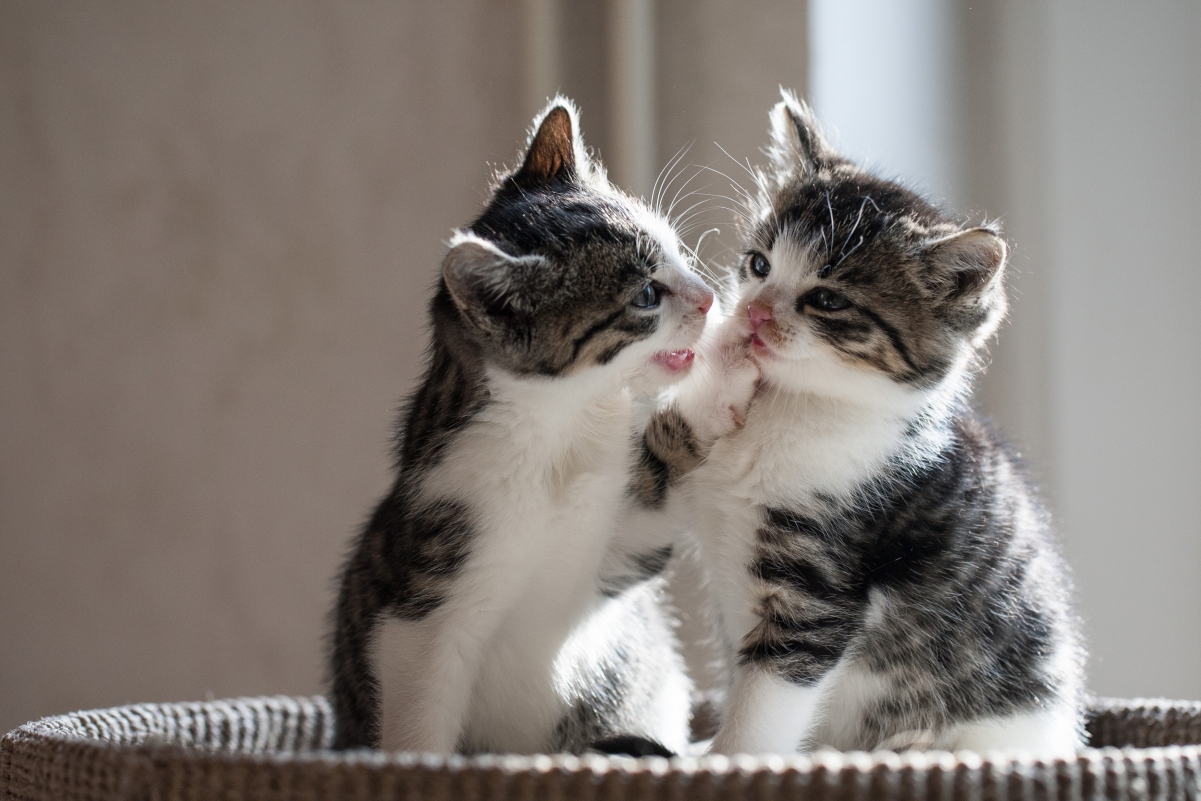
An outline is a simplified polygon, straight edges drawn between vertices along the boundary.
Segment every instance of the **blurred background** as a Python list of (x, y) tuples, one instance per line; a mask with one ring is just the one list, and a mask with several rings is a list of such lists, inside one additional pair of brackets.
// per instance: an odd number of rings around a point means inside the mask
[[(1044, 488), (1073, 568), (1092, 650), (1091, 685), (1098, 694), (1201, 698), (1201, 229), (1201, 5), (1191, 0), (809, 0), (507, 0), (160, 4), (0, 0), (0, 732), (40, 715), (111, 704), (322, 690), (325, 617), (345, 544), (389, 482), (389, 436), (397, 403), (415, 379), (425, 341), (423, 307), (451, 228), (467, 223), (484, 198), (492, 167), (512, 162), (532, 115), (559, 89), (582, 104), (584, 132), (620, 184), (645, 194), (664, 163), (690, 142), (685, 164), (710, 165), (738, 180), (737, 159), (758, 162), (779, 84), (808, 96), (845, 151), (916, 185), (971, 220), (1000, 219), (1012, 244), (1012, 308), (976, 397), (1018, 443)], [(737, 241), (727, 214), (714, 207), (706, 253), (720, 264)], [(719, 175), (705, 172), (692, 186), (730, 194)], [(686, 606), (690, 581), (676, 582)]]

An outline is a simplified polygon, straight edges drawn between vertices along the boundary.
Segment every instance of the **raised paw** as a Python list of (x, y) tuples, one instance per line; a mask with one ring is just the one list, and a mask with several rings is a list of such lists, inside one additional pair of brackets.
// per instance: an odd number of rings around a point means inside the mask
[(705, 354), (706, 358), (686, 399), (682, 399), (685, 412), (700, 440), (711, 442), (740, 429), (744, 424), (758, 386), (760, 374), (758, 365), (752, 360), (747, 344), (727, 342), (716, 345)]
[(752, 402), (758, 389), (760, 378), (760, 366), (751, 358), (749, 350), (743, 345), (722, 347), (722, 396), (731, 414), (732, 428), (721, 433), (724, 435), (741, 428), (744, 424)]

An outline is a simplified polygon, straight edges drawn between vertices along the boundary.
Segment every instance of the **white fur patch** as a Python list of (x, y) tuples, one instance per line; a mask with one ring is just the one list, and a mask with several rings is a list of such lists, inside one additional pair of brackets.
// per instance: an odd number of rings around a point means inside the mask
[(817, 715), (822, 686), (802, 687), (791, 683), (771, 672), (751, 667), (738, 669), (720, 730), (713, 741), (711, 752), (721, 754), (795, 754)]
[[(652, 229), (665, 256), (655, 276), (670, 288), (656, 334), (623, 350), (612, 363), (559, 378), (519, 377), (492, 368), (486, 372), (490, 401), (468, 427), (457, 433), (438, 464), (423, 475), (416, 494), (419, 502), (451, 501), (468, 506), (473, 535), (468, 556), (443, 604), (422, 621), (381, 620), (374, 644), (375, 672), (380, 685), (382, 746), (387, 750), (536, 752), (544, 748), (567, 709), (563, 694), (572, 681), (562, 654), (606, 640), (581, 633), (615, 624), (604, 614), (609, 603), (598, 592), (599, 575), (627, 504), (625, 494), (635, 456), (632, 446), (648, 415), (625, 387), (643, 382), (656, 390), (672, 377), (652, 375), (646, 365), (657, 351), (692, 346), (706, 318), (696, 310), (709, 291), (684, 265), (674, 233), (663, 224)], [(689, 684), (681, 670), (678, 683), (664, 687), (646, 733), (681, 751), (686, 744)], [(638, 544), (628, 532), (620, 545), (632, 548)]]

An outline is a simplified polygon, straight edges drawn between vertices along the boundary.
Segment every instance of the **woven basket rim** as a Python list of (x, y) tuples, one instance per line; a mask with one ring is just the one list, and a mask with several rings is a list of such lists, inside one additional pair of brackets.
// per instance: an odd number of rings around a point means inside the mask
[(1201, 788), (1201, 703), (1150, 699), (1097, 701), (1090, 709), (1089, 732), (1095, 747), (1064, 755), (1011, 752), (820, 752), (804, 755), (754, 755), (640, 759), (594, 755), (453, 755), (330, 750), (334, 715), (326, 698), (274, 696), (179, 704), (141, 704), (48, 717), (20, 726), (0, 739), (0, 801), (362, 801), (403, 798), (412, 801), (523, 801), (578, 798), (611, 801), (672, 801), (695, 797), (721, 801), (1024, 801), (1197, 801)]
[(957, 751), (891, 752), (842, 752), (829, 750), (808, 755), (714, 755), (666, 758), (657, 756), (632, 757), (595, 754), (481, 755), (469, 756), (400, 752), (395, 753), (322, 751), (298, 753), (248, 753), (188, 748), (176, 745), (124, 746), (109, 744), (86, 737), (62, 740), (152, 761), (182, 761), (214, 764), (271, 766), (314, 765), (376, 769), (421, 769), (433, 772), (499, 772), (507, 774), (588, 773), (599, 776), (610, 773), (664, 777), (702, 773), (715, 775), (808, 773), (813, 772), (873, 774), (883, 768), (894, 772), (962, 769), (976, 770), (990, 766), (1003, 772), (1016, 768), (1065, 766), (1102, 761), (1133, 763), (1177, 757), (1201, 760), (1201, 745), (1084, 748), (1071, 755), (1041, 757), (1025, 753)]
[[(236, 708), (260, 706), (265, 703), (325, 703), (322, 696), (303, 697), (276, 695), (194, 702), (134, 704), (48, 716), (19, 726), (0, 739), (0, 752), (19, 741), (70, 744), (107, 753), (157, 760), (259, 765), (318, 764), (373, 769), (422, 769), (441, 772), (498, 771), (505, 773), (589, 772), (599, 775), (614, 772), (636, 775), (769, 773), (804, 772), (871, 773), (882, 769), (900, 771), (957, 768), (1059, 766), (1094, 760), (1138, 761), (1173, 756), (1201, 759), (1201, 743), (1155, 746), (1087, 747), (1073, 754), (1045, 755), (1016, 751), (837, 751), (829, 749), (800, 755), (707, 755), (699, 757), (631, 757), (594, 754), (492, 754), (470, 755), (358, 750), (336, 751), (328, 748), (251, 752), (227, 748), (192, 746), (162, 742), (122, 743), (81, 733), (71, 724), (75, 718), (118, 712), (152, 712), (164, 709), (185, 709), (198, 712), (221, 707)], [(1097, 698), (1089, 705), (1089, 716), (1115, 711), (1201, 715), (1201, 702), (1153, 698)]]

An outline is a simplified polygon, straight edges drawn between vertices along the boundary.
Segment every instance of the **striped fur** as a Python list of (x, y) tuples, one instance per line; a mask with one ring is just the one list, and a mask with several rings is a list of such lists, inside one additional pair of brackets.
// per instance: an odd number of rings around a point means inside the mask
[(441, 752), (585, 750), (592, 742), (622, 737), (651, 739), (678, 751), (687, 744), (689, 682), (674, 646), (674, 635), (660, 607), (661, 574), (672, 552), (664, 541), (614, 540), (638, 455), (633, 445), (649, 414), (638, 397), (656, 393), (683, 373), (668, 355), (690, 347), (703, 329), (713, 293), (693, 274), (668, 223), (614, 189), (585, 152), (572, 104), (557, 98), (541, 116), (519, 168), (500, 177), (482, 214), (452, 239), (430, 307), (432, 341), (426, 375), (408, 402), (397, 438), (397, 480), (351, 548), (342, 576), (335, 616), (332, 656), (332, 694), (337, 720), (336, 748), (369, 747)]
[(1082, 652), (1064, 566), (1055, 552), (1046, 517), (1015, 456), (966, 402), (974, 361), (1004, 312), (1004, 244), (994, 228), (962, 229), (921, 198), (854, 165), (829, 147), (807, 108), (788, 93), (772, 113), (771, 167), (762, 174), (727, 336), (750, 341), (762, 378), (743, 427), (722, 437), (680, 485), (721, 612), (722, 632), (735, 661), (727, 709), (712, 748), (722, 753), (877, 748), (1073, 749), (1081, 746)]

